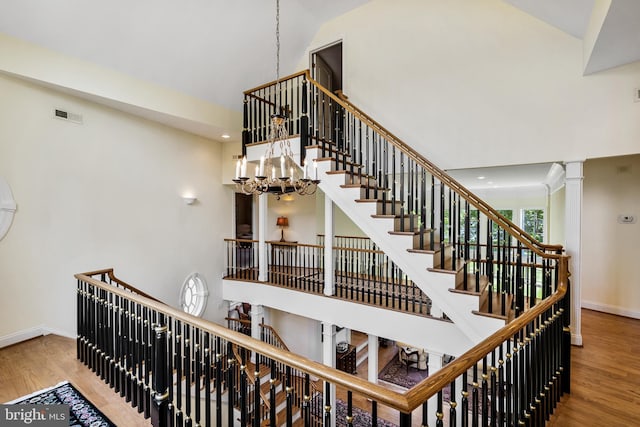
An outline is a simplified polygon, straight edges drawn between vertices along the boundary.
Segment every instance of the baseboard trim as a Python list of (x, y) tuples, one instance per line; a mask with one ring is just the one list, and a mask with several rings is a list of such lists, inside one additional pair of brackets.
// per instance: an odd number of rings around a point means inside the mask
[(640, 319), (640, 311), (626, 309), (616, 306), (586, 301), (582, 301), (581, 307), (588, 309), (621, 316), (628, 317), (636, 319)]
[(40, 336), (48, 334), (46, 333), (44, 325), (38, 326), (19, 331), (0, 337), (0, 348), (6, 347), (12, 345)]
[(19, 331), (0, 337), (0, 348), (2, 348), (32, 339), (40, 336), (52, 334), (74, 339), (76, 338), (76, 336), (67, 332), (48, 327), (44, 325), (40, 325), (35, 327), (30, 328)]

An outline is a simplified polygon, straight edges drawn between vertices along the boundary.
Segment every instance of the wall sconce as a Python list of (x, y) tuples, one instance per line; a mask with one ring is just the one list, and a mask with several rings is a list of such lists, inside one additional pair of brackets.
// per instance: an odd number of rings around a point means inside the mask
[(287, 217), (283, 216), (277, 218), (277, 222), (276, 225), (281, 228), (281, 237), (280, 241), (285, 243), (284, 234), (283, 236), (284, 228), (289, 226), (288, 219)]
[(185, 204), (189, 205), (193, 205), (197, 200), (197, 197), (196, 197), (192, 195), (183, 195), (182, 198)]

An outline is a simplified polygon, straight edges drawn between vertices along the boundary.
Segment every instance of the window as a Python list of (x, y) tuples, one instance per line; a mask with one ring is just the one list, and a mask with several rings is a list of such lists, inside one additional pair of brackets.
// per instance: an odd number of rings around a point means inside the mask
[(180, 307), (187, 313), (196, 316), (201, 316), (205, 309), (208, 295), (208, 292), (205, 280), (197, 273), (193, 273), (186, 278), (183, 284), (180, 294)]
[(544, 241), (544, 209), (523, 209), (522, 212), (522, 229), (531, 235), (540, 242)]
[[(508, 244), (509, 242), (510, 236), (502, 231), (502, 228), (497, 225), (499, 224), (492, 223), (492, 242), (495, 246), (495, 244)], [(511, 221), (513, 220), (513, 210), (497, 210), (497, 212)], [(499, 237), (499, 230), (500, 232), (500, 240)]]

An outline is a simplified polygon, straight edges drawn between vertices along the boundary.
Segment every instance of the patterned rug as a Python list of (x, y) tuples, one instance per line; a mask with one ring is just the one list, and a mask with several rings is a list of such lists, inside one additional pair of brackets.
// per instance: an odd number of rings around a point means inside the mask
[(69, 419), (69, 426), (113, 427), (117, 427), (112, 422), (67, 381), (54, 386), (22, 397), (6, 404), (32, 404), (53, 405), (57, 404), (68, 405), (70, 410)]
[(408, 373), (406, 366), (399, 360), (397, 352), (390, 361), (380, 372), (377, 379), (397, 385), (404, 388), (409, 389), (413, 387), (428, 376), (428, 370), (418, 370), (414, 368), (409, 368)]
[[(355, 427), (368, 427), (372, 425), (372, 418), (370, 413), (364, 410), (352, 406), (352, 414), (353, 418), (352, 425)], [(346, 419), (347, 413), (347, 403), (340, 399), (336, 399), (336, 427), (346, 427), (347, 425)], [(322, 420), (323, 412), (322, 394), (318, 393), (312, 398), (311, 411), (319, 420)], [(377, 421), (377, 425), (383, 427), (397, 427), (397, 425), (384, 419), (378, 418)]]

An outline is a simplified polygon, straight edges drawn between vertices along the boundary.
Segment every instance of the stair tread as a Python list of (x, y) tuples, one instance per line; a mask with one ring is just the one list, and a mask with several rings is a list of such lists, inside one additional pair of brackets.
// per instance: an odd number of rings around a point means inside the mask
[(451, 274), (456, 274), (462, 270), (465, 264), (465, 260), (462, 258), (456, 258), (456, 268), (454, 271), (452, 268), (452, 262), (450, 257), (449, 259), (445, 260), (445, 266), (444, 268), (440, 266), (438, 267), (428, 268), (429, 271), (436, 272)]
[(342, 188), (357, 188), (374, 190), (381, 191), (389, 191), (389, 189), (387, 188), (380, 187), (373, 185), (375, 186), (359, 183), (361, 184), (343, 184), (339, 186)]
[(421, 234), (422, 233), (429, 233), (433, 230), (429, 229), (422, 229), (424, 230), (404, 231), (389, 231), (388, 233), (392, 235), (400, 235), (417, 236)]
[(370, 199), (356, 199), (355, 202), (360, 203), (386, 203), (390, 204), (393, 203), (400, 204), (401, 206), (402, 202), (401, 201), (397, 201), (393, 202), (390, 200)]
[[(343, 160), (339, 160), (340, 163), (343, 163), (349, 166), (353, 166), (357, 168), (361, 168), (364, 166), (363, 165), (353, 162), (347, 160), (341, 161)], [(317, 162), (324, 161), (336, 161), (335, 157), (320, 157), (315, 159)], [(341, 154), (343, 153), (338, 153)]]
[[(408, 252), (415, 253), (432, 254), (432, 255), (441, 251), (442, 244), (438, 243), (434, 243), (434, 248), (433, 250), (427, 249), (417, 249), (413, 248), (407, 249)], [(447, 243), (443, 247), (447, 248), (451, 246), (451, 244)]]
[(351, 175), (356, 176), (362, 178), (375, 179), (375, 177), (370, 175), (362, 174), (354, 174), (349, 171), (345, 170), (337, 170), (333, 171), (327, 171), (326, 173), (330, 175), (335, 175), (340, 174)]
[[(270, 380), (263, 382), (261, 382), (260, 386), (262, 393), (268, 395), (268, 394), (270, 390), (271, 384)], [(280, 381), (276, 379), (275, 382), (275, 387), (277, 388), (281, 383)]]
[(502, 305), (502, 294), (496, 293), (492, 293), (492, 312), (490, 313), (488, 309), (489, 300), (486, 296), (489, 292), (484, 292), (485, 297), (478, 311), (474, 311), (474, 314), (480, 314), (485, 316), (494, 318), (503, 319), (507, 321), (511, 315), (511, 307), (513, 299), (513, 295), (509, 294), (505, 294), (505, 304), (506, 308), (505, 311), (505, 315), (500, 314)]
[[(276, 413), (276, 421), (275, 426), (283, 426), (286, 422), (287, 411), (286, 406)], [(292, 403), (291, 411), (293, 419), (298, 415), (299, 417), (299, 407)], [(271, 424), (269, 419), (265, 419), (260, 426), (267, 427)], [(281, 393), (286, 397), (285, 393)]]

